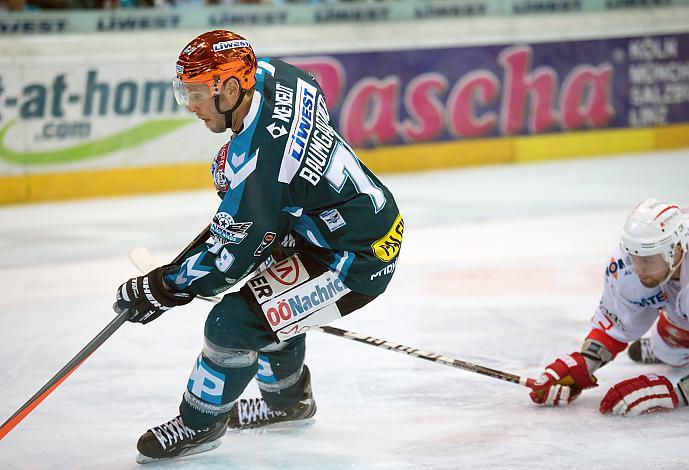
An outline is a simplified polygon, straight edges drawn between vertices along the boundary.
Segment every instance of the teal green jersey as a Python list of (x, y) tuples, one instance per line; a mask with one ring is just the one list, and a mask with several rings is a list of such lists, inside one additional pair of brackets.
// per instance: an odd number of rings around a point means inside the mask
[(220, 149), (212, 165), (213, 182), (222, 200), (211, 225), (212, 241), (188, 253), (180, 268), (165, 277), (177, 290), (204, 295), (219, 292), (233, 285), (264, 263), (286, 237), (296, 240), (296, 251), (337, 272), (342, 282), (353, 291), (376, 296), (384, 291), (394, 271), (401, 246), (404, 223), (391, 192), (357, 157), (354, 152), (333, 127), (322, 90), (313, 77), (306, 72), (280, 60), (260, 58), (249, 114), (244, 118), (243, 129)]

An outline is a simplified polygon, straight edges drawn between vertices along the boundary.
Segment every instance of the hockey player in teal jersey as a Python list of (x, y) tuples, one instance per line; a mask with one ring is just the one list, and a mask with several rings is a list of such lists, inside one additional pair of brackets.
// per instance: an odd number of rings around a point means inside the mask
[[(192, 454), (218, 447), (226, 428), (248, 428), (309, 419), (316, 411), (308, 368), (304, 363), (306, 330), (336, 320), (367, 304), (385, 290), (395, 270), (403, 235), (403, 221), (392, 194), (360, 160), (331, 124), (322, 89), (310, 74), (278, 59), (256, 59), (251, 45), (238, 34), (222, 30), (205, 33), (189, 43), (180, 53), (173, 85), (177, 101), (199, 117), (213, 133), (232, 131), (231, 139), (217, 153), (211, 168), (214, 185), (222, 200), (210, 226), (211, 237), (206, 243), (190, 250), (179, 265), (166, 265), (125, 283), (117, 291), (117, 310), (130, 310), (130, 321), (148, 323), (171, 308), (190, 302), (197, 295), (215, 295), (251, 276), (239, 292), (227, 294), (210, 312), (205, 323), (203, 349), (195, 362), (182, 399), (179, 416), (147, 431), (138, 442), (140, 463)], [(248, 400), (237, 399), (255, 376), (262, 397)]]

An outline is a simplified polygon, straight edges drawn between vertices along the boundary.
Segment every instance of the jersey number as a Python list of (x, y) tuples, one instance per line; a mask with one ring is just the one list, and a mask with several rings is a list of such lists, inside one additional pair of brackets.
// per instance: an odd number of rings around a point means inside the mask
[(375, 209), (376, 214), (385, 206), (386, 200), (385, 196), (382, 190), (374, 184), (370, 178), (361, 167), (358, 160), (348, 148), (340, 143), (336, 145), (325, 173), (326, 178), (339, 194), (347, 180), (350, 179), (358, 192), (366, 194), (370, 197)]

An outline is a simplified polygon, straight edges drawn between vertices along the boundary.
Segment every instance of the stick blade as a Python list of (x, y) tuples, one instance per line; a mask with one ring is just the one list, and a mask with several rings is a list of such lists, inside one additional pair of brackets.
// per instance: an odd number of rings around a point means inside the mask
[(157, 267), (154, 262), (153, 258), (148, 249), (144, 247), (137, 247), (130, 250), (129, 255), (130, 259), (134, 265), (140, 272), (145, 273), (149, 272)]

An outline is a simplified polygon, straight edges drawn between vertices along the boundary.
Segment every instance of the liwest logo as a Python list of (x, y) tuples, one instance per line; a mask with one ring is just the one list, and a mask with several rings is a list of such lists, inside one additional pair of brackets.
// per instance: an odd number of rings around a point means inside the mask
[(213, 44), (213, 50), (217, 52), (237, 48), (250, 47), (249, 43), (244, 40), (235, 40), (231, 41), (224, 41), (217, 43)]
[(638, 299), (628, 300), (632, 303), (641, 307), (646, 307), (651, 306), (658, 305), (662, 303), (667, 302), (668, 298), (667, 293), (662, 291), (654, 295)]
[(289, 183), (297, 172), (312, 131), (314, 118), (315, 100), (317, 93), (317, 89), (305, 81), (298, 79), (297, 83), (294, 113), (294, 116), (282, 159), (278, 181), (285, 183)]

